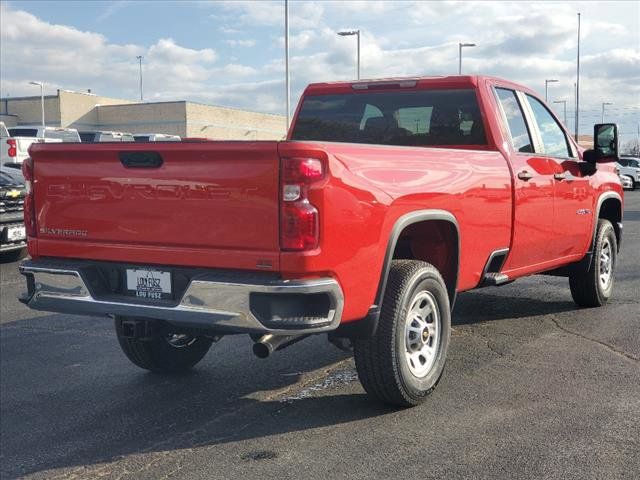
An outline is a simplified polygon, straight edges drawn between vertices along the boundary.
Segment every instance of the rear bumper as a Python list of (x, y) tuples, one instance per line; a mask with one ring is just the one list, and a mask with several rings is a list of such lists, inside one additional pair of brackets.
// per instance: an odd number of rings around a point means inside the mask
[(32, 309), (72, 314), (93, 315), (117, 315), (164, 320), (173, 325), (207, 330), (218, 333), (266, 333), (290, 335), (325, 332), (335, 330), (340, 323), (344, 302), (342, 290), (336, 280), (329, 278), (321, 278), (310, 280), (283, 280), (272, 276), (251, 273), (215, 271), (200, 271), (192, 277), (178, 301), (170, 305), (151, 302), (123, 295), (107, 295), (96, 293), (95, 280), (88, 275), (85, 264), (80, 261), (43, 260), (27, 260), (20, 265), (20, 272), (27, 277), (28, 291), (20, 300)]

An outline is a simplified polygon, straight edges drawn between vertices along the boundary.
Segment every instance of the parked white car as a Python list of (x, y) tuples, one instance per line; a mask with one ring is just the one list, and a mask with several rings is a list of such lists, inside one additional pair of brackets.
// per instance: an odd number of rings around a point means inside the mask
[(620, 177), (621, 184), (624, 190), (633, 190), (634, 188), (634, 183), (630, 177), (628, 176), (619, 174), (619, 179)]
[(640, 187), (640, 159), (633, 157), (620, 157), (616, 165), (619, 170), (620, 176), (624, 176), (629, 178), (632, 182), (632, 189)]

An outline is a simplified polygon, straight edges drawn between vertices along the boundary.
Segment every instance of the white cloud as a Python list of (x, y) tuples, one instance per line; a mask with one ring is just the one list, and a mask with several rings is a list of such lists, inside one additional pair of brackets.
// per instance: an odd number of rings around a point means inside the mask
[(149, 48), (149, 57), (171, 63), (182, 63), (186, 64), (209, 63), (214, 62), (217, 56), (215, 51), (209, 48), (198, 50), (182, 47), (178, 45), (171, 38), (161, 39), (154, 45)]
[[(601, 101), (615, 102), (611, 112), (640, 105), (639, 6), (630, 4), (556, 3), (506, 2), (413, 2), (391, 1), (361, 2), (291, 2), (290, 7), (292, 98), (293, 102), (309, 82), (348, 80), (355, 77), (355, 37), (339, 37), (335, 32), (345, 27), (361, 29), (361, 69), (363, 77), (456, 74), (458, 62), (458, 41), (470, 41), (479, 45), (464, 51), (463, 72), (502, 76), (543, 92), (545, 79), (556, 78), (561, 82), (550, 85), (550, 99), (568, 99), (568, 111), (572, 111), (575, 75), (576, 10), (583, 9), (581, 99), (584, 120), (595, 120)], [(149, 45), (117, 44), (99, 33), (44, 22), (33, 15), (2, 4), (2, 94), (34, 93), (27, 80), (46, 79), (50, 84), (73, 89), (91, 88), (94, 92), (135, 99), (137, 91), (137, 55), (144, 55), (145, 91), (159, 99), (187, 99), (282, 114), (284, 102), (283, 1), (215, 2), (199, 5), (204, 19), (214, 23), (212, 41), (218, 41), (215, 48), (192, 48), (175, 40), (178, 35), (153, 38)], [(624, 118), (638, 119), (638, 110), (626, 109)]]
[(232, 47), (252, 47), (256, 45), (256, 41), (249, 39), (244, 40), (240, 40), (230, 39), (231, 40), (226, 40), (225, 43)]

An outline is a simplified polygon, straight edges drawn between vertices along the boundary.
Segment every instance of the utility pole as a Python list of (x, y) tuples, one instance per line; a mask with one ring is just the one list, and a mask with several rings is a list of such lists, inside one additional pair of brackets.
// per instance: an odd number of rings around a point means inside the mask
[(285, 0), (285, 78), (286, 100), (286, 129), (288, 135), (288, 131), (290, 123), (290, 83), (289, 60), (289, 28), (288, 13), (289, 11), (288, 0)]
[(604, 123), (605, 110), (605, 106), (614, 104), (610, 102), (602, 102), (602, 108), (601, 119), (601, 123)]
[(44, 96), (44, 82), (38, 82), (32, 81), (28, 83), (36, 86), (40, 86), (41, 96), (41, 122), (43, 131), (42, 132), (43, 138), (44, 136), (45, 124), (45, 117)]
[(357, 73), (356, 77), (359, 81), (360, 77), (360, 30), (358, 29), (359, 30), (346, 31), (342, 31), (338, 32), (338, 35), (343, 36), (350, 36), (355, 35), (357, 38), (357, 61), (356, 66), (357, 68), (356, 73)]
[(576, 87), (576, 98), (575, 125), (575, 138), (576, 142), (578, 141), (579, 131), (579, 98), (580, 64), (580, 35), (581, 19), (581, 15), (578, 11), (577, 15), (578, 19), (577, 42), (577, 64)]
[(545, 102), (548, 103), (548, 84), (551, 83), (556, 83), (559, 81), (556, 79), (546, 79), (545, 82)]
[(559, 101), (555, 101), (552, 103), (559, 104), (563, 104), (564, 116), (564, 124), (566, 128), (567, 124), (567, 101), (565, 100), (557, 100)]
[(143, 100), (143, 86), (142, 67), (142, 63), (143, 57), (144, 56), (140, 55), (136, 57), (138, 59), (139, 63), (139, 78), (140, 98), (141, 103)]

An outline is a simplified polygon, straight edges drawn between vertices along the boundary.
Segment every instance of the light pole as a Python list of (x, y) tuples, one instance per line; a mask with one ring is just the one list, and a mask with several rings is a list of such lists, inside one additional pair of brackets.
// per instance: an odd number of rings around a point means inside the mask
[(548, 102), (548, 84), (551, 83), (556, 83), (559, 81), (556, 79), (546, 79), (545, 82), (545, 102)]
[(355, 35), (357, 38), (357, 78), (359, 81), (360, 77), (360, 30), (358, 29), (359, 30), (346, 31), (342, 31), (338, 32), (338, 35), (343, 36), (350, 36)]
[(44, 95), (44, 82), (38, 82), (32, 81), (28, 83), (31, 85), (40, 86), (41, 94), (41, 119), (43, 130), (42, 135), (44, 138), (45, 120)]
[(474, 43), (459, 43), (459, 65), (458, 74), (461, 75), (462, 67), (462, 51), (463, 47), (473, 47), (478, 46)]
[(142, 103), (143, 99), (143, 86), (142, 67), (142, 63), (143, 57), (144, 56), (140, 55), (136, 57), (138, 59), (139, 63), (139, 75), (140, 95), (140, 100)]
[(577, 13), (578, 20), (577, 39), (577, 54), (576, 87), (575, 92), (576, 100), (575, 105), (576, 109), (575, 114), (575, 138), (576, 142), (578, 141), (579, 131), (579, 103), (580, 69), (580, 36), (581, 18), (581, 14)]
[(602, 102), (602, 110), (601, 119), (601, 123), (604, 123), (605, 107), (605, 106), (614, 104), (610, 102)]
[(290, 119), (290, 84), (289, 61), (289, 37), (288, 8), (288, 0), (285, 0), (285, 78), (286, 100), (286, 131), (288, 135)]
[(563, 104), (564, 116), (564, 122), (563, 122), (566, 128), (567, 122), (567, 101), (565, 100), (558, 100), (553, 102), (553, 103), (558, 104)]

